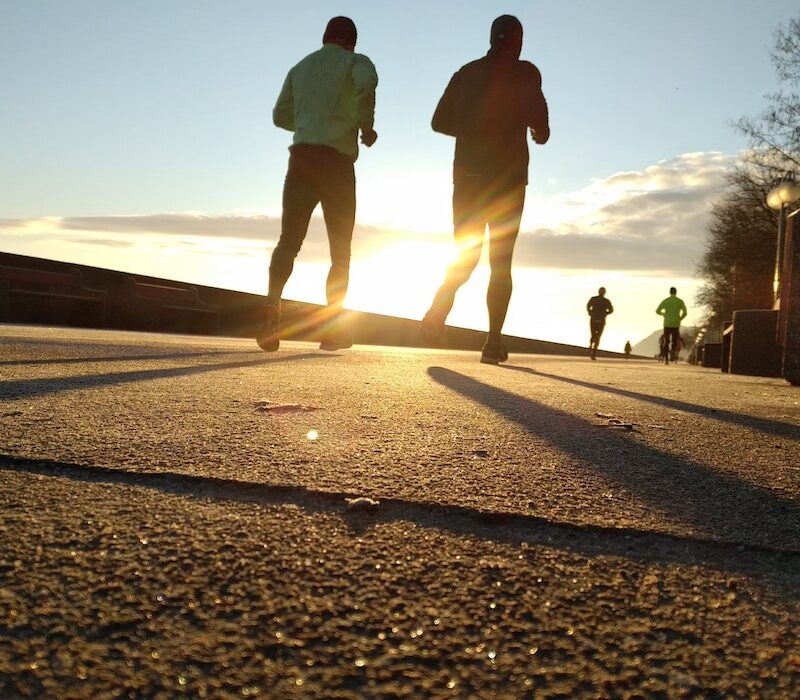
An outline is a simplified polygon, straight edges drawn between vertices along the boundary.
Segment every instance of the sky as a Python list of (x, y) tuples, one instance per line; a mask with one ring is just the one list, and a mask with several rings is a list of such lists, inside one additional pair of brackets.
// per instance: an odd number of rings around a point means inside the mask
[[(362, 149), (356, 165), (358, 206), (348, 307), (414, 318), (422, 317), (453, 253), (450, 200), (453, 140), (430, 130), (432, 112), (453, 71), (486, 53), (491, 22), (498, 14), (516, 14), (525, 30), (522, 58), (539, 66), (550, 113), (551, 139), (545, 146), (531, 145), (530, 183), (515, 256), (514, 291), (505, 330), (509, 334), (583, 345), (589, 341), (585, 302), (604, 284), (615, 307), (600, 347), (619, 351), (626, 340), (635, 343), (660, 327), (654, 309), (674, 284), (691, 311), (686, 323), (702, 322), (704, 310), (694, 302), (709, 206), (722, 191), (725, 172), (749, 144), (731, 125), (738, 117), (759, 115), (777, 82), (768, 56), (775, 27), (798, 15), (796, 0), (674, 0), (670, 4), (643, 0), (567, 0), (563, 2), (417, 1), (398, 3), (307, 0), (302, 6), (268, 1), (148, 0), (0, 0), (0, 246), (0, 250), (265, 294), (267, 262), (280, 231), (281, 194), (291, 134), (272, 125), (271, 111), (288, 69), (319, 46), (327, 19), (339, 13), (354, 18), (359, 34), (356, 51), (370, 56), (379, 73), (374, 148)], [(328, 251), (322, 220), (315, 217), (284, 297), (322, 303)], [(485, 293), (488, 271), (485, 260), (459, 295), (449, 323), (486, 329)]]

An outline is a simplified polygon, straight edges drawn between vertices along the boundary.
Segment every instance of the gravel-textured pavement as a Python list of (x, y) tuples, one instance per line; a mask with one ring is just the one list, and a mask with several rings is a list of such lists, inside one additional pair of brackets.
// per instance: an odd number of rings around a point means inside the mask
[(361, 347), (327, 354), (307, 343), (285, 343), (277, 354), (260, 353), (251, 340), (0, 326), (0, 697), (326, 697), (796, 697), (800, 691), (800, 390), (780, 380), (724, 375), (714, 370), (642, 361), (512, 355), (506, 367), (481, 366), (475, 353)]

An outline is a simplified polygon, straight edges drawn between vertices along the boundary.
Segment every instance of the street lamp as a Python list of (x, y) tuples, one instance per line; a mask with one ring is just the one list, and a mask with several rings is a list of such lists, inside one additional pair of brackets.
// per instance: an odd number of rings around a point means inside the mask
[(773, 283), (774, 301), (778, 301), (780, 294), (780, 287), (785, 231), (785, 210), (788, 205), (796, 200), (800, 199), (800, 185), (794, 181), (793, 177), (787, 176), (770, 190), (766, 198), (766, 202), (769, 208), (779, 211), (777, 249)]

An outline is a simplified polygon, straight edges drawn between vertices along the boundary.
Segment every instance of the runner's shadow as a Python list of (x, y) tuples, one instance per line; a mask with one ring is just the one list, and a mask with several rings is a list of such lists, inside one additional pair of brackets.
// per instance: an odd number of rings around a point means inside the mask
[(133, 382), (187, 376), (209, 372), (240, 368), (261, 366), (269, 364), (312, 359), (324, 359), (338, 357), (339, 355), (323, 353), (304, 353), (293, 355), (281, 355), (263, 359), (222, 363), (209, 363), (200, 365), (88, 375), (75, 375), (64, 377), (31, 379), (0, 382), (0, 401), (12, 401), (71, 391), (104, 387)]
[[(175, 353), (155, 353), (139, 355), (131, 354), (112, 356), (104, 356), (100, 355), (90, 356), (58, 358), (8, 360), (0, 361), (0, 366), (60, 365), (67, 364), (81, 364), (88, 363), (160, 360), (168, 360), (225, 355), (238, 354), (236, 350), (227, 350), (225, 351), (183, 352)], [(254, 349), (253, 354), (263, 355), (262, 351)]]
[(631, 436), (605, 431), (578, 417), (441, 367), (430, 367), (427, 371), (433, 380), (458, 394), (484, 406), (579, 460), (605, 479), (644, 502), (651, 510), (662, 513), (671, 520), (683, 522), (719, 540), (750, 543), (780, 550), (800, 550), (800, 504), (767, 489), (743, 481), (734, 476), (635, 441)]
[(672, 399), (665, 398), (574, 379), (539, 371), (528, 367), (505, 365), (503, 369), (521, 372), (574, 385), (597, 390), (664, 406), (668, 408), (695, 414), (772, 434), (777, 436), (800, 441), (800, 426), (745, 415), (720, 409), (711, 408)]

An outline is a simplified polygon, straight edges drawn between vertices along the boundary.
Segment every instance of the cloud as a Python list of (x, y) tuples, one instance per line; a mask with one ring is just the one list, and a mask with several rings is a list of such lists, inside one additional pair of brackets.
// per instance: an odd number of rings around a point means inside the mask
[(170, 213), (162, 214), (130, 216), (76, 217), (59, 218), (59, 228), (66, 230), (88, 231), (129, 234), (148, 233), (191, 236), (208, 236), (257, 240), (276, 238), (280, 232), (280, 221), (274, 217), (260, 215), (246, 216), (219, 216), (191, 213)]
[(91, 246), (97, 246), (111, 248), (131, 248), (134, 244), (132, 241), (119, 239), (82, 237), (75, 237), (71, 238), (65, 238), (65, 242), (76, 244)]
[(609, 235), (599, 236), (581, 233), (559, 234), (546, 230), (533, 232), (520, 235), (515, 252), (515, 264), (531, 267), (592, 270), (619, 270), (631, 272), (645, 272), (668, 276), (690, 276), (695, 265), (688, 259), (686, 245), (680, 241), (657, 238), (636, 238)]
[(724, 177), (735, 159), (720, 153), (691, 153), (664, 161), (640, 171), (617, 173), (602, 180), (597, 180), (581, 190), (564, 195), (551, 204), (545, 218), (547, 225), (521, 232), (515, 259), (517, 263), (530, 266), (660, 272), (664, 274), (691, 275), (705, 246), (707, 218), (711, 203), (720, 193), (724, 185)]
[[(711, 152), (685, 154), (636, 171), (620, 172), (591, 182), (584, 188), (545, 199), (540, 195), (529, 198), (515, 255), (515, 264), (533, 267), (612, 270), (690, 276), (705, 246), (705, 229), (709, 207), (724, 185), (724, 176), (736, 157)], [(248, 250), (270, 248), (277, 242), (281, 228), (280, 218), (261, 214), (221, 215), (186, 212), (127, 216), (74, 217), (0, 220), (0, 236), (24, 236), (106, 247), (127, 247), (140, 243), (159, 247), (171, 240), (189, 250), (203, 247), (202, 239), (227, 242), (231, 254), (244, 255)], [(353, 258), (365, 258), (398, 242), (418, 244), (423, 256), (425, 244), (450, 241), (450, 232), (419, 233), (358, 224), (354, 233)], [(329, 251), (323, 218), (314, 216), (303, 247), (303, 259), (327, 261)]]
[[(85, 217), (46, 217), (31, 219), (0, 219), (0, 235), (24, 235), (33, 239), (52, 240), (57, 239), (69, 243), (110, 247), (129, 247), (141, 242), (157, 248), (179, 243), (188, 249), (202, 247), (202, 239), (225, 241), (232, 252), (242, 253), (241, 248), (250, 242), (250, 249), (275, 246), (280, 236), (281, 218), (263, 215), (212, 215), (192, 213), (169, 213), (167, 214)], [(370, 255), (397, 241), (400, 236), (405, 240), (417, 238), (423, 243), (430, 236), (416, 233), (406, 234), (389, 229), (357, 224), (353, 235), (353, 254), (363, 256)], [(303, 255), (306, 260), (328, 260), (329, 248), (324, 220), (317, 215), (311, 219), (303, 247)]]

